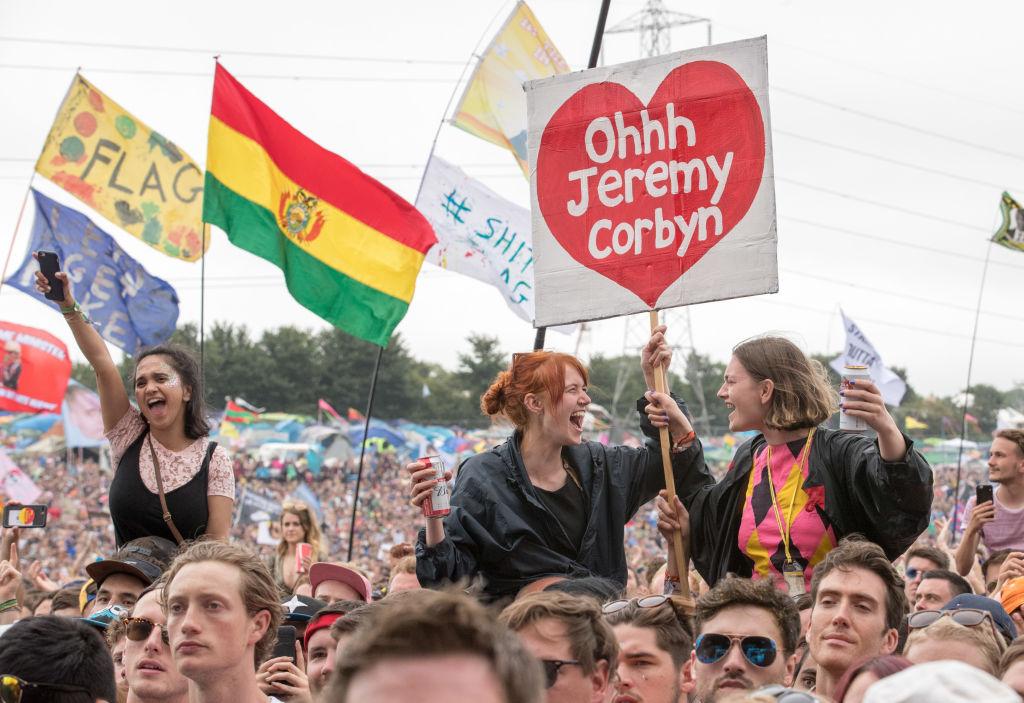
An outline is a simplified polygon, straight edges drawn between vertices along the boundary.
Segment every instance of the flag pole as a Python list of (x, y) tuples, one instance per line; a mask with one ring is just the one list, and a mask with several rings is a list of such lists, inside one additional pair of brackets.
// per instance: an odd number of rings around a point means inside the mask
[[(601, 5), (594, 37), (588, 64), (588, 69), (596, 68), (599, 59), (608, 12), (610, 4), (610, 0), (601, 0)], [(546, 327), (542, 326), (536, 329), (535, 339), (533, 348), (535, 351), (540, 350), (544, 347), (546, 334)]]
[(353, 502), (348, 542), (347, 561), (351, 562), (353, 554), (355, 526), (358, 511), (359, 497), (369, 426), (372, 414), (377, 380), (382, 358), (384, 347), (379, 346), (371, 382), (364, 425), (364, 432), (361, 445)]
[[(47, 143), (49, 142), (49, 134), (44, 142), (36, 162), (33, 166), (32, 173), (30, 177), (19, 213), (9, 249), (4, 262), (2, 272), (0, 272), (0, 293), (3, 289), (2, 283), (6, 281), (8, 268), (22, 220), (28, 197), (31, 191), (39, 162), (46, 150)], [(54, 122), (60, 114), (65, 103), (80, 75), (81, 67), (78, 67), (61, 101), (54, 119)]]
[(205, 363), (204, 346), (205, 332), (204, 323), (205, 301), (205, 262), (207, 239), (210, 225), (204, 222), (202, 229), (201, 258), (200, 303), (199, 347), (200, 357), (199, 363), (200, 378), (203, 378)]
[(970, 397), (971, 380), (974, 354), (986, 277), (993, 243), (990, 239), (987, 247), (982, 276), (978, 297), (971, 341), (967, 375), (966, 387), (964, 393), (961, 432), (958, 450), (957, 469), (954, 490), (954, 504), (951, 535), (955, 537), (958, 526), (958, 509), (960, 498), (960, 489), (963, 449), (967, 431), (967, 413)]
[(499, 17), (506, 6), (507, 1), (500, 6), (494, 16), (490, 19), (465, 64), (453, 88), (438, 124), (431, 145), (427, 160), (417, 190), (417, 194), (413, 202), (418, 201), (423, 185), (430, 159), (434, 152), (442, 129), (447, 119), (448, 113), (453, 103), (468, 69), (472, 63), (480, 58), (478, 52), (494, 21)]

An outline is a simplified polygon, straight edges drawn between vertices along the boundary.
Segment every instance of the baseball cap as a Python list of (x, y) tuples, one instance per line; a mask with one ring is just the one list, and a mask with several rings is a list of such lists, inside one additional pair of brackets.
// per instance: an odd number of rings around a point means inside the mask
[(325, 607), (327, 604), (319, 600), (306, 596), (295, 594), (281, 600), (281, 605), (284, 616), (284, 622), (308, 622), (316, 612)]
[(1024, 577), (1017, 577), (1007, 580), (1004, 584), (1000, 596), (1001, 603), (1004, 609), (1008, 613), (1012, 613), (1024, 604)]
[(136, 577), (148, 586), (158, 579), (169, 566), (178, 550), (178, 546), (169, 540), (159, 537), (142, 537), (128, 542), (109, 559), (90, 563), (85, 569), (89, 576), (99, 585), (110, 575), (122, 573)]
[(101, 632), (106, 630), (112, 622), (129, 614), (129, 609), (119, 605), (113, 605), (105, 609), (94, 613), (87, 617), (80, 619), (83, 621), (99, 629)]
[(338, 563), (316, 562), (310, 566), (309, 576), (312, 592), (315, 594), (319, 584), (326, 581), (337, 581), (345, 584), (353, 588), (366, 603), (371, 602), (372, 587), (368, 579), (352, 567)]
[(1020, 697), (1010, 688), (986, 672), (959, 661), (945, 660), (918, 664), (874, 683), (868, 688), (863, 703), (931, 703), (935, 701), (946, 703), (964, 703), (978, 701), (989, 703), (1019, 703)]
[(960, 594), (943, 606), (941, 610), (946, 611), (958, 610), (965, 608), (984, 610), (990, 613), (998, 631), (1009, 642), (1016, 638), (1017, 632), (1015, 624), (999, 602), (988, 597), (972, 594)]

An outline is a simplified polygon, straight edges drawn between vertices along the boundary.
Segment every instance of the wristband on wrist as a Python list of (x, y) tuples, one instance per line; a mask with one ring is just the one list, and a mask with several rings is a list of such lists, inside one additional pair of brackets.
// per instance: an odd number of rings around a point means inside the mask
[(60, 306), (60, 310), (63, 316), (69, 320), (76, 314), (80, 315), (84, 322), (88, 324), (92, 324), (91, 320), (81, 308), (77, 302), (71, 307)]
[(673, 443), (671, 450), (674, 452), (680, 452), (690, 447), (696, 441), (696, 433), (692, 429), (689, 433)]
[(6, 612), (12, 610), (20, 608), (17, 598), (13, 598), (0, 603), (0, 613)]

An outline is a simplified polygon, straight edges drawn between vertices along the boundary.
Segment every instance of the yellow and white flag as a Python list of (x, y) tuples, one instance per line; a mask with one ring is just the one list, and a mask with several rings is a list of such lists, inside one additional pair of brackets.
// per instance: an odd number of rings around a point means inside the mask
[(197, 261), (204, 254), (201, 233), (204, 174), (188, 154), (113, 101), (80, 75), (76, 75), (48, 135), (43, 153), (36, 165), (37, 173), (69, 192), (102, 216), (168, 256), (188, 261)]
[(483, 54), (457, 107), (451, 123), (467, 132), (505, 148), (512, 152), (524, 174), (528, 176), (527, 137), (527, 106), (523, 82), (569, 72), (569, 66), (543, 29), (525, 2), (518, 2), (514, 9)]

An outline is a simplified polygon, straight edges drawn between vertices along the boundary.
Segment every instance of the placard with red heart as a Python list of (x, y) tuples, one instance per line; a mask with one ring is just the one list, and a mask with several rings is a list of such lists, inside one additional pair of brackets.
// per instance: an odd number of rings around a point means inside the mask
[[(774, 198), (767, 114), (766, 46), (763, 39), (677, 54), (675, 63), (662, 57), (646, 62), (589, 71), (527, 84), (530, 107), (530, 141), (537, 290), (537, 324), (554, 324), (550, 311), (560, 323), (695, 302), (777, 290), (777, 275), (764, 277), (765, 264), (774, 271)], [(758, 262), (754, 286), (736, 285), (736, 271), (725, 277), (730, 283), (721, 291), (707, 291), (707, 282), (716, 278), (708, 269), (744, 266), (743, 256), (720, 255), (702, 265), (698, 292), (687, 288), (688, 273), (715, 249), (743, 252), (743, 238), (753, 236), (757, 253), (772, 260)], [(586, 292), (585, 314), (568, 311), (564, 296), (569, 291)], [(594, 301), (615, 288), (604, 308)], [(670, 288), (682, 295), (664, 295)], [(544, 247), (548, 236), (556, 244)], [(573, 275), (587, 283), (572, 282)]]

